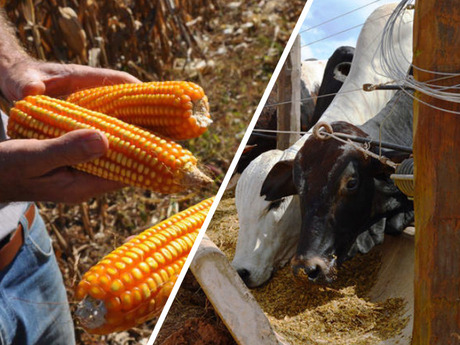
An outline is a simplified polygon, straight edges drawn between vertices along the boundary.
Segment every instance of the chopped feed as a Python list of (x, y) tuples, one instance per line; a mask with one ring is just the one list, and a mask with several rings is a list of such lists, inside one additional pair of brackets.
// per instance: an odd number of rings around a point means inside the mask
[[(316, 285), (301, 276), (296, 278), (288, 266), (276, 272), (271, 280), (261, 288), (250, 290), (266, 314), (276, 332), (284, 338), (286, 342), (292, 345), (296, 344), (373, 345), (399, 334), (406, 326), (408, 319), (403, 317), (406, 302), (402, 299), (394, 298), (379, 302), (371, 302), (367, 295), (375, 282), (381, 263), (381, 255), (377, 249), (365, 255), (359, 255), (342, 266), (338, 271), (338, 278), (334, 283), (327, 285)], [(222, 249), (231, 260), (234, 254), (238, 233), (237, 217), (233, 197), (222, 200), (207, 232), (208, 236)]]

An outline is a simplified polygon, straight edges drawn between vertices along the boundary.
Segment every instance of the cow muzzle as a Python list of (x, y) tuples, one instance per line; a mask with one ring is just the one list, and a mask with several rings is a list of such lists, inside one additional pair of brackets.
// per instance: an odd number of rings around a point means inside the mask
[(294, 256), (291, 261), (291, 267), (295, 276), (299, 277), (300, 273), (303, 272), (307, 275), (309, 280), (315, 283), (330, 283), (335, 280), (336, 276), (335, 259), (327, 260), (321, 257), (317, 256), (306, 258), (302, 256)]

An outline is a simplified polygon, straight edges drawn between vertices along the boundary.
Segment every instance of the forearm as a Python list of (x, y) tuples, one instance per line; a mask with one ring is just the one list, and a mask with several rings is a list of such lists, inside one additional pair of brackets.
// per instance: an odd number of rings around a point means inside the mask
[(28, 95), (45, 94), (55, 97), (64, 96), (81, 89), (104, 85), (126, 83), (135, 83), (140, 81), (128, 73), (116, 71), (108, 69), (94, 68), (87, 66), (69, 64), (49, 63), (42, 61), (36, 60), (29, 56), (21, 46), (16, 37), (13, 29), (10, 25), (3, 10), (0, 8), (0, 91), (8, 101), (15, 101), (23, 98)]
[(0, 8), (0, 37), (3, 39), (0, 39), (0, 79), (4, 71), (20, 61), (22, 61), (30, 58), (21, 45), (17, 39), (14, 31), (9, 22), (3, 9)]

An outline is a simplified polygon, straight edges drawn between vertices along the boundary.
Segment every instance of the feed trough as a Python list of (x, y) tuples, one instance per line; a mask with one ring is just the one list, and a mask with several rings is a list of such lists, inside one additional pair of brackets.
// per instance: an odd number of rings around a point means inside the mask
[[(338, 285), (330, 287), (321, 286), (294, 279), (288, 266), (275, 273), (273, 279), (261, 288), (250, 290), (246, 287), (228, 262), (227, 256), (208, 239), (203, 241), (192, 264), (191, 269), (210, 301), (238, 344), (367, 344), (410, 344), (413, 324), (414, 228), (409, 228), (400, 236), (387, 236), (383, 245), (375, 247), (370, 253), (354, 259), (339, 272)], [(218, 244), (221, 242), (222, 229), (208, 229), (211, 238), (215, 238), (215, 232), (219, 232)], [(235, 220), (234, 215), (220, 223), (222, 227)], [(364, 281), (364, 287), (354, 286), (359, 279)], [(227, 209), (225, 215), (236, 214), (235, 210)], [(235, 237), (234, 233), (229, 232), (228, 237)], [(225, 239), (226, 243), (233, 240)]]

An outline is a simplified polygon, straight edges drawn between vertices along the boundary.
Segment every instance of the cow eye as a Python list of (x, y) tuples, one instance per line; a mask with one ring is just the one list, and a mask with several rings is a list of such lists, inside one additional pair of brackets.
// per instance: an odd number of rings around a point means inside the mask
[(356, 190), (358, 186), (358, 182), (359, 182), (357, 178), (352, 178), (347, 182), (346, 186), (347, 190), (351, 191)]
[(275, 209), (279, 208), (279, 207), (284, 200), (285, 199), (279, 199), (277, 200), (276, 200), (270, 203), (267, 209), (269, 211), (273, 209)]

